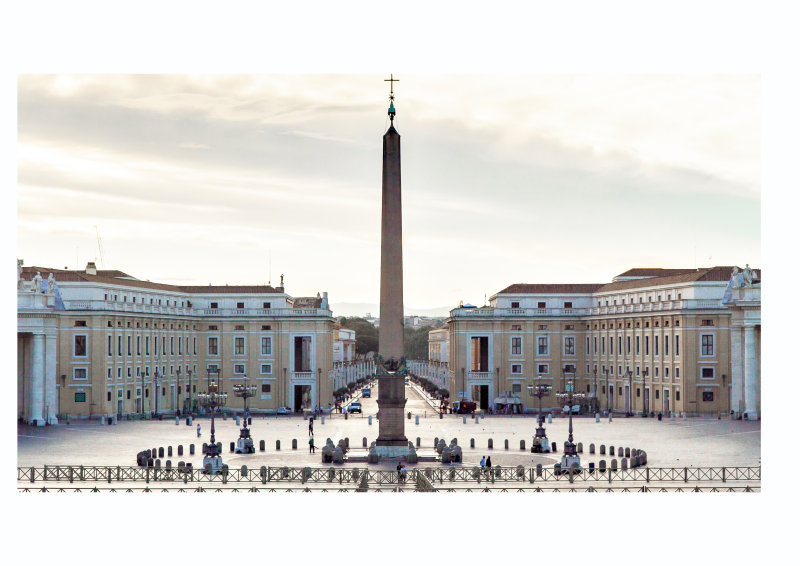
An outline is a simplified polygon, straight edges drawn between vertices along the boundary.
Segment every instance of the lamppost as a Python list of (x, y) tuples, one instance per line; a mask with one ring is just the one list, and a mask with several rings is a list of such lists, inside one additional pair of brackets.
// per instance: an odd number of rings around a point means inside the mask
[(599, 401), (597, 395), (597, 368), (595, 367), (593, 371), (593, 397), (594, 395), (593, 403), (594, 411), (596, 414), (599, 410)]
[(247, 398), (255, 396), (256, 386), (247, 384), (248, 378), (245, 374), (243, 378), (244, 384), (237, 384), (233, 385), (234, 395), (243, 398), (244, 408), (243, 421), (243, 426), (240, 430), (240, 436), (237, 442), (235, 453), (255, 453), (254, 444), (247, 426), (248, 420)]
[(557, 396), (568, 400), (569, 411), (569, 433), (568, 440), (565, 444), (564, 451), (562, 458), (561, 467), (562, 473), (565, 473), (572, 469), (573, 464), (577, 466), (577, 471), (580, 471), (580, 458), (577, 453), (576, 446), (573, 441), (572, 404), (574, 398), (583, 398), (586, 394), (574, 392), (574, 383), (571, 381), (566, 384), (565, 391), (556, 394)]
[(650, 402), (649, 395), (646, 388), (646, 378), (649, 372), (648, 367), (644, 367), (642, 373), (643, 378), (642, 383), (643, 415), (643, 417), (647, 417), (649, 413), (650, 407)]
[(629, 382), (628, 396), (627, 400), (626, 417), (632, 416), (632, 373), (629, 367), (626, 367), (625, 377), (627, 377)]
[(145, 372), (141, 372), (141, 381), (140, 404), (140, 413), (142, 418), (144, 418), (144, 409), (145, 385)]
[[(212, 370), (207, 370), (208, 376), (208, 390), (198, 394), (198, 399), (201, 404), (211, 412), (211, 435), (209, 444), (204, 444), (203, 449), (204, 458), (203, 463), (204, 471), (208, 473), (219, 473), (222, 469), (221, 446), (216, 444), (215, 437), (215, 422), (214, 418), (216, 409), (218, 407), (224, 406), (227, 401), (227, 394), (219, 392), (219, 387), (217, 383), (211, 381), (210, 375)], [(221, 372), (217, 369), (212, 373), (216, 373), (218, 381)]]
[(534, 453), (551, 452), (543, 424), (544, 418), (542, 413), (541, 402), (542, 397), (549, 396), (552, 386), (548, 384), (541, 383), (541, 375), (536, 380), (536, 385), (528, 385), (529, 393), (533, 396), (537, 397), (539, 406), (537, 418), (538, 424), (532, 446), (530, 451)]
[(321, 409), (321, 368), (317, 368), (317, 382), (316, 401), (316, 405), (315, 416)]
[(158, 416), (158, 411), (159, 389), (158, 391), (160, 374), (159, 373), (158, 368), (156, 368), (153, 381), (154, 386), (155, 402), (154, 400), (155, 408), (155, 412), (153, 416), (156, 417)]
[(610, 387), (609, 382), (609, 372), (607, 368), (604, 371), (606, 379), (606, 390), (607, 402), (608, 408), (610, 413), (613, 412), (613, 391)]
[(188, 405), (187, 410), (191, 415), (193, 411), (192, 394), (192, 379), (193, 371), (190, 369), (187, 370), (188, 378), (188, 390), (187, 388), (188, 396)]
[(181, 374), (182, 370), (180, 365), (178, 365), (177, 370), (177, 397), (175, 407), (176, 405), (176, 414), (180, 412), (180, 408), (181, 404), (180, 405), (181, 385)]

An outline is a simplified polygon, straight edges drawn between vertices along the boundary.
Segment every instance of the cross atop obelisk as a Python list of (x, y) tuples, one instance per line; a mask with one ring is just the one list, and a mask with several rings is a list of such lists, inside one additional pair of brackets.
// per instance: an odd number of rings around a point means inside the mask
[(393, 82), (399, 82), (399, 79), (394, 79), (392, 74), (390, 74), (390, 79), (384, 79), (385, 82), (390, 82), (390, 97), (389, 95), (390, 103), (390, 107), (388, 112), (390, 119), (392, 123), (396, 113), (393, 104), (394, 97), (393, 92)]

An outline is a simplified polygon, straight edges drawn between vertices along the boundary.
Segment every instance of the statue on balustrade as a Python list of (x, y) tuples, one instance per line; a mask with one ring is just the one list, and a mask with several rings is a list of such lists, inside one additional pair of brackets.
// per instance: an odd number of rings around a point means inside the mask
[(37, 271), (36, 275), (33, 277), (32, 281), (33, 285), (32, 290), (35, 293), (42, 293), (42, 278), (40, 272)]

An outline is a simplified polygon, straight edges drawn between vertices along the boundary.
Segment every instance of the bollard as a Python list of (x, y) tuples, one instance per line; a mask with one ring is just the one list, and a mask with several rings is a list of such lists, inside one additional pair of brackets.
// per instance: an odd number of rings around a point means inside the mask
[(612, 413), (609, 412), (608, 419), (609, 422), (612, 422), (613, 421), (613, 417)]
[(552, 424), (552, 414), (550, 413), (548, 413), (547, 420), (548, 420), (548, 424)]
[(167, 470), (171, 470), (172, 464), (170, 459), (166, 460), (166, 468)]
[(616, 471), (618, 467), (618, 463), (616, 458), (613, 458), (611, 461), (611, 471)]
[(493, 439), (489, 438), (488, 441), (488, 449), (493, 449)]
[(416, 437), (416, 447), (419, 448), (421, 444), (421, 439), (420, 437)]
[(462, 424), (466, 424), (466, 415), (462, 415)]
[(170, 457), (174, 454), (173, 453), (172, 446), (168, 446), (167, 451), (167, 456)]
[(480, 417), (476, 416), (473, 418), (475, 419), (475, 423), (476, 425), (479, 424), (479, 418)]
[(297, 448), (297, 439), (292, 439), (292, 450), (296, 450)]
[(590, 462), (589, 465), (589, 474), (593, 474), (595, 467), (595, 466), (594, 462)]
[(505, 439), (504, 444), (504, 449), (507, 450), (509, 449), (509, 443), (508, 439)]
[(600, 421), (600, 414), (598, 413), (595, 414), (595, 419), (596, 423), (599, 423)]
[(321, 417), (321, 424), (324, 425), (325, 423), (325, 417), (323, 414)]
[(248, 469), (246, 465), (242, 465), (240, 471), (240, 477), (244, 479), (245, 480), (247, 480), (248, 476)]
[(259, 450), (263, 452), (265, 451), (265, 440), (260, 440), (259, 445)]
[(606, 453), (606, 449), (605, 445), (600, 444), (600, 455), (605, 455)]
[(606, 460), (602, 459), (604, 460), (600, 460), (599, 465), (599, 469), (600, 473), (604, 473), (606, 470)]
[(276, 451), (279, 451), (280, 449), (280, 440), (276, 440)]
[(368, 444), (367, 441), (367, 437), (363, 437), (362, 440), (362, 447), (366, 448)]
[(157, 458), (155, 461), (155, 468), (161, 468), (161, 460)]
[(415, 425), (419, 425), (419, 415), (415, 415)]
[(158, 453), (159, 458), (163, 458), (164, 456), (164, 448), (159, 446)]
[(175, 418), (175, 425), (178, 426), (179, 426), (179, 423), (180, 419), (177, 415)]
[(195, 446), (194, 444), (190, 444), (189, 447), (190, 451), (190, 455), (194, 455), (195, 453)]
[(631, 450), (630, 447), (626, 447), (625, 450), (624, 454), (626, 458), (630, 458), (631, 454)]
[(554, 453), (558, 452), (557, 451), (557, 444), (554, 440), (551, 444), (551, 451)]
[(235, 442), (231, 441), (230, 444), (230, 452), (234, 452), (235, 450)]
[(475, 440), (476, 439), (472, 438), (470, 440), (470, 448), (473, 449), (475, 448)]
[(371, 425), (372, 425), (372, 417), (370, 414), (368, 417), (368, 424)]
[(591, 443), (589, 447), (589, 453), (591, 454), (595, 454), (595, 447), (594, 443)]
[(628, 459), (626, 458), (622, 458), (621, 462), (620, 462), (622, 471), (623, 470), (627, 470), (628, 468)]
[(622, 447), (618, 447), (618, 451), (617, 453), (618, 457), (622, 457), (624, 453), (623, 449)]
[(610, 456), (614, 456), (615, 454), (615, 449), (613, 445), (609, 447), (609, 454)]
[(236, 424), (237, 427), (242, 425), (241, 424), (240, 418), (237, 414), (237, 416), (235, 416), (235, 420)]
[(525, 440), (523, 439), (521, 440), (520, 441), (520, 450), (524, 451), (525, 449)]
[(191, 416), (187, 418), (187, 425), (192, 427), (193, 419)]
[(178, 456), (182, 456), (183, 454), (183, 447), (182, 445), (178, 445), (177, 450), (177, 454)]

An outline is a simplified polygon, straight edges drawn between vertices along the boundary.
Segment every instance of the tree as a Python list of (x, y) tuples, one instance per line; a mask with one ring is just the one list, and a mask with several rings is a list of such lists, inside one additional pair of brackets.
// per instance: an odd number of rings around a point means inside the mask
[(378, 352), (378, 331), (376, 327), (364, 319), (356, 317), (352, 317), (347, 319), (343, 319), (341, 323), (341, 327), (356, 331), (356, 354), (365, 355), (371, 351)]
[(415, 329), (408, 327), (404, 328), (404, 347), (405, 357), (408, 359), (428, 360), (428, 333), (433, 329), (429, 326), (425, 326)]

